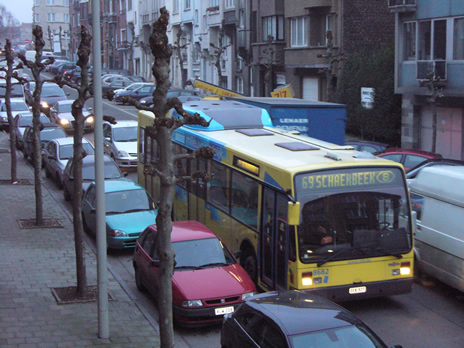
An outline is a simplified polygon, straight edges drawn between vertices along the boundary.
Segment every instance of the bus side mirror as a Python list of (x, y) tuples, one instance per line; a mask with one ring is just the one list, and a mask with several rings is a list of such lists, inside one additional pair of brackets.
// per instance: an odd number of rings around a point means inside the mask
[(288, 204), (288, 225), (299, 225), (300, 221), (300, 204), (299, 202), (295, 202), (295, 203), (289, 201)]

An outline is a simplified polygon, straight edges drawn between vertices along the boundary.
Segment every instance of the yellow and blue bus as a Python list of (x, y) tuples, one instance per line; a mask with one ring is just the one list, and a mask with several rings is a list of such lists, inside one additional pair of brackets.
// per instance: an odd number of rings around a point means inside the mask
[[(176, 184), (172, 218), (176, 220), (197, 220), (208, 226), (223, 239), (230, 248), (239, 252), (240, 262), (262, 290), (296, 289), (315, 292), (327, 298), (339, 301), (403, 294), (411, 291), (413, 280), (413, 225), (409, 194), (403, 168), (400, 164), (362, 152), (355, 151), (351, 146), (340, 146), (279, 129), (273, 127), (269, 114), (263, 109), (233, 101), (205, 100), (183, 103), (184, 110), (190, 113), (197, 113), (210, 122), (209, 127), (183, 126), (173, 132), (172, 139), (175, 154), (187, 154), (202, 146), (210, 146), (216, 151), (213, 159), (182, 160), (175, 164), (178, 176), (187, 176), (200, 169), (209, 173), (210, 180), (206, 182), (200, 178)], [(154, 116), (151, 112), (139, 111), (139, 129), (138, 180), (154, 197), (159, 199), (159, 177), (143, 173), (145, 164), (156, 163), (158, 156), (157, 144), (145, 133), (145, 128), (153, 124)], [(170, 117), (180, 117), (173, 110)]]

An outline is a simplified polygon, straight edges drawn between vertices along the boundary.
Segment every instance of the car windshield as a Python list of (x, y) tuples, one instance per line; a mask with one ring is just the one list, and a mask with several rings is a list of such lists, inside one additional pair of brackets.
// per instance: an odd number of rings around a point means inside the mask
[(106, 214), (119, 214), (142, 211), (146, 211), (155, 209), (154, 204), (152, 200), (144, 189), (139, 189), (137, 190), (129, 190), (114, 192), (110, 192), (105, 194)]
[(192, 268), (211, 267), (229, 265), (235, 263), (235, 260), (228, 250), (221, 242), (218, 238), (210, 238), (206, 239), (201, 239), (177, 242), (172, 243), (176, 255), (175, 260), (176, 264), (175, 269), (186, 268), (184, 269)]
[[(24, 97), (24, 91), (22, 85), (14, 84), (11, 87), (11, 91), (10, 98)], [(6, 87), (7, 86), (4, 85), (0, 86), (0, 98), (4, 98), (5, 96), (6, 91)]]
[(412, 241), (412, 233), (410, 228), (408, 195), (401, 171), (396, 168), (364, 168), (362, 169), (347, 169), (301, 174), (296, 176), (297, 197), (302, 207), (300, 224), (298, 228), (298, 245), (300, 260), (304, 263), (316, 263), (320, 266), (329, 261), (387, 255), (399, 256), (411, 249)]
[(41, 97), (57, 97), (66, 96), (63, 90), (57, 85), (48, 86), (44, 85), (42, 89)]
[(347, 326), (326, 330), (324, 330), (292, 336), (290, 336), (290, 339), (294, 348), (317, 347), (338, 348), (347, 347), (368, 348), (385, 347), (383, 343), (378, 341), (375, 336), (363, 327), (359, 327), (352, 325), (354, 326)]
[[(60, 146), (60, 151), (59, 149), (60, 154), (60, 158), (61, 160), (65, 160), (69, 159), (73, 157), (73, 144), (68, 144), (70, 145), (66, 145)], [(89, 155), (93, 155), (94, 153), (94, 148), (88, 143), (83, 143), (82, 145), (85, 152)]]
[[(20, 119), (19, 123), (19, 127), (25, 127), (32, 124), (33, 116), (22, 116)], [(49, 120), (46, 116), (42, 115), (40, 117), (40, 122), (42, 123), (49, 122)]]
[[(68, 113), (72, 111), (72, 104), (70, 103), (64, 103), (66, 104), (61, 104), (57, 105), (58, 111), (58, 112), (63, 113)], [(83, 110), (84, 112), (84, 109)]]
[[(24, 102), (20, 101), (16, 102), (17, 101), (10, 101), (12, 111), (29, 111), (28, 107), (27, 106)], [(1, 107), (1, 111), (7, 111), (6, 104), (4, 103), (2, 103)]]
[(132, 126), (130, 127), (122, 127), (114, 128), (113, 133), (114, 141), (119, 142), (130, 142), (137, 141), (137, 126)]
[(62, 128), (44, 128), (40, 133), (40, 137), (41, 141), (48, 141), (53, 139), (62, 137), (66, 137), (66, 134)]
[[(114, 163), (110, 162), (104, 164), (104, 178), (106, 179), (119, 178), (121, 177), (121, 173), (119, 169)], [(83, 180), (95, 180), (95, 166), (93, 162), (92, 164), (84, 166), (82, 170)]]

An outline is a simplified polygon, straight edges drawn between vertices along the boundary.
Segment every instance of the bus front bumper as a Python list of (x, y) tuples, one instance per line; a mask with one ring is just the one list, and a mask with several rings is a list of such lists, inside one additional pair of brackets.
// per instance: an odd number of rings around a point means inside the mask
[(321, 296), (336, 302), (352, 301), (355, 300), (381, 297), (397, 295), (409, 293), (412, 291), (413, 278), (406, 279), (400, 279), (387, 281), (355, 284), (317, 289), (305, 289), (303, 291)]

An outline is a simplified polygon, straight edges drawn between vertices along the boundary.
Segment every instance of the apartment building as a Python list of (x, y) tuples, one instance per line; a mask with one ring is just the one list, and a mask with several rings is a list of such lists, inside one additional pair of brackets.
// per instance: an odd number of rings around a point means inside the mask
[[(395, 15), (396, 28), (395, 43), (396, 50), (395, 65), (395, 92), (402, 95), (402, 146), (428, 150), (432, 150), (435, 135), (436, 152), (445, 157), (457, 159), (464, 159), (464, 15), (464, 2), (460, 0), (388, 0), (389, 8)], [(433, 95), (428, 86), (431, 82), (438, 92)]]
[(58, 53), (62, 55), (68, 55), (70, 52), (70, 14), (69, 10), (70, 0), (34, 0), (33, 7), (33, 25), (39, 25), (42, 27), (45, 44), (44, 50), (46, 50)]

